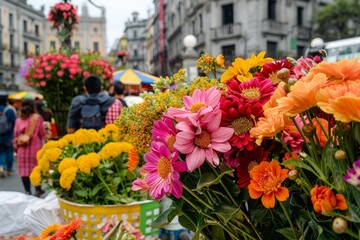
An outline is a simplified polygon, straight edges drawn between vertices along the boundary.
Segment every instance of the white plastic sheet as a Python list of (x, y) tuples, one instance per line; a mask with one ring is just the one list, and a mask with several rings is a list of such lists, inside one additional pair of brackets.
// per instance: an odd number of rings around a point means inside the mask
[(21, 234), (26, 233), (30, 231), (27, 225), (24, 221), (23, 217), (23, 213), (27, 207), (33, 204), (39, 200), (39, 198), (27, 195), (23, 193), (18, 192), (6, 191), (0, 191), (0, 236), (12, 236)]
[(24, 221), (28, 228), (31, 232), (35, 233), (36, 236), (40, 236), (42, 230), (43, 230), (50, 225), (55, 224), (61, 224), (60, 207), (56, 196), (54, 190), (47, 195), (45, 199), (40, 199), (33, 204), (27, 207), (24, 212)]
[(14, 236), (30, 232), (32, 232), (39, 236), (42, 230), (52, 224), (61, 223), (59, 204), (54, 192), (50, 192), (44, 199), (18, 192), (4, 191), (0, 191), (0, 236)]

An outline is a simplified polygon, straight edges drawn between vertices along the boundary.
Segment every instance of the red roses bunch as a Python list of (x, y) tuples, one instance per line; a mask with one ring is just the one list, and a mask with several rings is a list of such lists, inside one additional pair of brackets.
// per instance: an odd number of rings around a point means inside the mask
[(79, 22), (79, 16), (77, 13), (77, 7), (75, 7), (71, 4), (66, 2), (64, 3), (59, 3), (52, 7), (50, 11), (48, 16), (48, 20), (53, 23), (53, 28), (58, 29), (62, 27), (71, 27), (72, 30)]

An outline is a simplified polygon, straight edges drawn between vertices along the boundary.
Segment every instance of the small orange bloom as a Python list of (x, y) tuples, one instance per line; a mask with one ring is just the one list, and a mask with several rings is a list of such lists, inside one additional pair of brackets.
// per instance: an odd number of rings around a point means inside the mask
[(311, 200), (314, 208), (314, 211), (318, 213), (330, 212), (334, 211), (335, 208), (342, 210), (346, 210), (348, 207), (345, 199), (343, 195), (341, 194), (337, 194), (335, 195), (329, 187), (325, 186), (321, 186), (315, 185), (315, 186), (310, 192), (311, 196)]
[(265, 208), (273, 208), (275, 205), (275, 198), (279, 201), (286, 201), (289, 196), (289, 191), (286, 187), (282, 187), (281, 184), (288, 176), (288, 169), (282, 169), (277, 161), (273, 161), (269, 162), (263, 161), (258, 165), (253, 168), (250, 172), (250, 176), (251, 180), (248, 186), (249, 194), (252, 199), (257, 199), (262, 196), (261, 201)]
[(79, 227), (82, 226), (82, 222), (80, 218), (76, 218), (78, 219), (73, 220), (70, 224), (64, 225), (58, 229), (58, 231), (53, 235), (52, 235), (50, 239), (58, 240), (69, 239), (72, 234), (74, 234)]
[[(295, 152), (291, 152), (291, 156), (289, 153), (285, 153), (285, 156), (283, 158), (283, 162), (288, 160), (290, 159), (294, 159), (301, 160), (300, 156), (296, 153)], [(294, 170), (297, 168), (294, 165), (290, 164), (289, 164), (285, 166), (285, 167), (290, 170)]]
[[(328, 140), (324, 132), (318, 122), (314, 117), (312, 120), (312, 122), (316, 129), (316, 134), (320, 142), (320, 146), (323, 147), (325, 146)], [(329, 129), (328, 128), (328, 121), (322, 118), (318, 118), (325, 130)]]
[(129, 172), (135, 170), (139, 163), (139, 157), (137, 152), (135, 148), (131, 148), (133, 149), (130, 149), (128, 159), (128, 170)]

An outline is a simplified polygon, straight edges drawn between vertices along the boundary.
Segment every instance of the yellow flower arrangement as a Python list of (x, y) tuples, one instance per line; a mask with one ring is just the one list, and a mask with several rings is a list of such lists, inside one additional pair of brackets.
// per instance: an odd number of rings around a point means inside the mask
[[(129, 203), (135, 201), (144, 200), (146, 195), (131, 191), (131, 185), (133, 180), (140, 175), (136, 167), (139, 157), (137, 151), (132, 144), (125, 142), (121, 142), (120, 132), (118, 127), (114, 124), (110, 124), (98, 131), (93, 130), (81, 129), (72, 134), (68, 134), (56, 141), (55, 140), (47, 142), (37, 154), (38, 165), (33, 170), (30, 176), (30, 179), (33, 185), (38, 186), (43, 183), (47, 183), (51, 189), (55, 189), (59, 197), (73, 202), (87, 204), (99, 204), (103, 205)], [(128, 167), (128, 159), (130, 159), (131, 163)], [(96, 194), (101, 192), (105, 194)]]

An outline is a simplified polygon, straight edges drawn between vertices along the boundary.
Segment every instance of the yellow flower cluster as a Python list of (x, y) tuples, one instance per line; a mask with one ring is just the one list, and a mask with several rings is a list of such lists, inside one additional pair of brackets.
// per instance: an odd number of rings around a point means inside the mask
[(203, 53), (197, 61), (197, 67), (205, 73), (206, 75), (210, 73), (216, 73), (217, 69), (224, 68), (225, 68), (225, 63), (224, 56), (221, 54), (217, 56), (211, 56), (207, 53)]
[(80, 171), (85, 172), (83, 173), (89, 174), (92, 168), (95, 168), (99, 166), (100, 162), (100, 158), (99, 154), (95, 153), (90, 153), (86, 155), (81, 155), (81, 156), (77, 158), (77, 163)]
[(65, 169), (61, 175), (60, 180), (60, 186), (65, 189), (68, 190), (70, 190), (72, 184), (75, 179), (78, 169), (77, 167), (72, 167)]
[(133, 147), (130, 143), (124, 142), (109, 142), (100, 150), (99, 154), (101, 159), (104, 160), (109, 159), (113, 159), (117, 157), (124, 152), (125, 152), (129, 153), (130, 151)]

